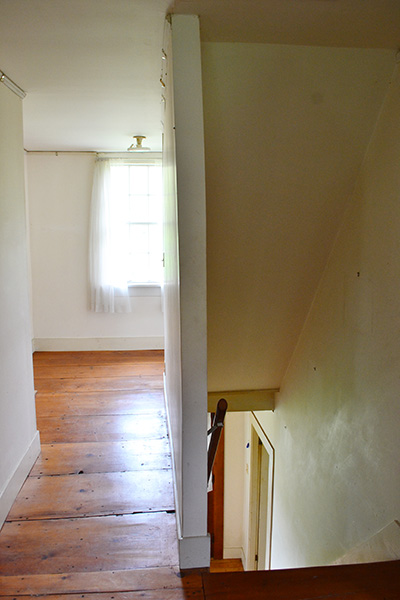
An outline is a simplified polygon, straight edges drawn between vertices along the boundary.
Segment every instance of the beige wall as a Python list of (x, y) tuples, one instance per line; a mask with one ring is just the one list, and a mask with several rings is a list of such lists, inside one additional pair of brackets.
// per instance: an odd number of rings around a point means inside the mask
[(36, 429), (31, 344), (31, 330), (25, 212), (24, 183), (24, 166), (22, 132), (22, 101), (4, 86), (0, 85), (0, 271), (1, 275), (0, 298), (1, 329), (0, 344), (0, 527), (39, 450), (39, 437)]
[(142, 349), (163, 347), (163, 319), (160, 296), (140, 297), (130, 297), (132, 313), (124, 314), (95, 313), (89, 310), (88, 270), (89, 218), (93, 171), (95, 156), (88, 154), (31, 154), (26, 155), (27, 175), (27, 188), (29, 209), (33, 299), (33, 324), (35, 348), (41, 350)]
[(399, 424), (400, 420), (399, 379), (400, 347), (400, 298), (398, 290), (400, 277), (399, 233), (400, 229), (400, 77), (397, 71), (371, 141), (357, 184), (351, 205), (347, 212), (297, 347), (284, 379), (275, 414), (260, 413), (259, 417), (270, 436), (276, 451), (276, 481), (274, 510), (273, 567), (321, 564), (333, 561), (357, 544), (371, 537), (400, 515), (400, 480), (398, 473), (400, 450)]
[(302, 327), (350, 195), (394, 67), (393, 53), (389, 51), (252, 44), (204, 43), (202, 49), (207, 199), (208, 370), (209, 390), (249, 389), (279, 386)]

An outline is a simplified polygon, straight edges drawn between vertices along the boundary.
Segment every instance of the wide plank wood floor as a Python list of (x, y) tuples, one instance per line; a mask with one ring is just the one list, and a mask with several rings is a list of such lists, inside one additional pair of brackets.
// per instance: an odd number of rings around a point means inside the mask
[(81, 352), (35, 353), (34, 360), (37, 418), (42, 444), (42, 451), (14, 504), (0, 533), (0, 595), (2, 599), (33, 596), (69, 600), (76, 598), (127, 600), (138, 598), (176, 600), (184, 598), (204, 599), (200, 574), (183, 576), (179, 573), (170, 452), (162, 387), (163, 352)]

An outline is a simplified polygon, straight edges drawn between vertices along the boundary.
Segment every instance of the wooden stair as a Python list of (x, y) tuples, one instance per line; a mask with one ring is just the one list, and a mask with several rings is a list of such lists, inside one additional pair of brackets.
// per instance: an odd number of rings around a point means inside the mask
[(281, 570), (246, 572), (216, 573), (206, 573), (202, 575), (205, 600), (242, 600), (246, 599), (257, 600), (400, 600), (400, 561), (347, 565)]

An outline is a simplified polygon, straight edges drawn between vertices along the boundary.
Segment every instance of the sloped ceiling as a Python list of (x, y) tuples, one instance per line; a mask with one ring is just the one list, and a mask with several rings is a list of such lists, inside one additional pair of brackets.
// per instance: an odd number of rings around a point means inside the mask
[(280, 387), (283, 378), (306, 318), (351, 194), (393, 72), (394, 58), (393, 51), (254, 44), (205, 43), (203, 49), (204, 110), (206, 154), (209, 390), (215, 391)]
[(396, 0), (217, 0), (174, 0), (172, 12), (184, 14), (198, 14), (201, 20), (202, 41), (265, 43), (368, 48), (397, 48), (400, 43), (400, 3)]

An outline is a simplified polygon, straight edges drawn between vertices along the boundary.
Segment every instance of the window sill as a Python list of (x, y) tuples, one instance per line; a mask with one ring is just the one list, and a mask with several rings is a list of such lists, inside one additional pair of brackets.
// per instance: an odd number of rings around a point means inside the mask
[(132, 283), (128, 284), (129, 294), (130, 297), (147, 297), (156, 296), (161, 297), (161, 284), (157, 283)]

